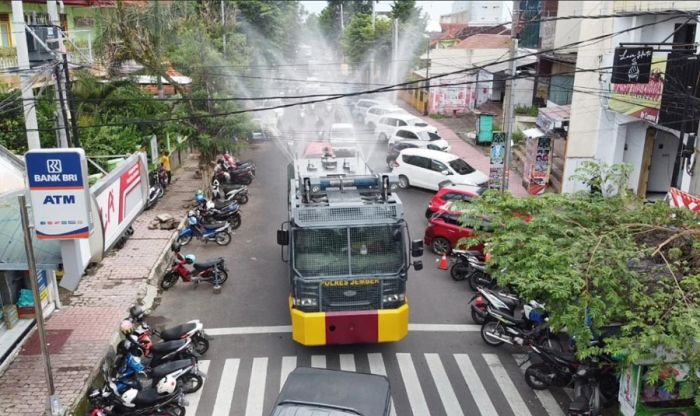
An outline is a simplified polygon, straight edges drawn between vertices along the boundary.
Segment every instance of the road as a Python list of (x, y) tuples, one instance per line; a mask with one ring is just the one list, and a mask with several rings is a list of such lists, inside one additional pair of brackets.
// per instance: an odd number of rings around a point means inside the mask
[[(569, 398), (563, 391), (534, 393), (525, 383), (517, 363), (523, 360), (522, 352), (506, 346), (495, 349), (485, 345), (470, 317), (467, 301), (473, 295), (466, 283), (453, 281), (447, 271), (437, 269), (437, 257), (427, 249), (423, 259), (426, 268), (417, 272), (411, 269), (408, 285), (411, 324), (409, 336), (399, 343), (308, 348), (292, 342), (289, 313), (287, 309), (288, 283), (287, 264), (281, 261), (275, 233), (281, 223), (287, 219), (286, 173), (288, 141), (314, 138), (315, 120), (300, 121), (297, 114), (288, 110), (283, 120), (283, 139), (261, 143), (252, 147), (244, 156), (257, 163), (257, 176), (250, 187), (250, 201), (242, 207), (243, 222), (229, 246), (221, 247), (193, 242), (183, 250), (195, 254), (199, 260), (224, 255), (231, 274), (220, 294), (214, 294), (209, 285), (192, 286), (181, 282), (164, 294), (160, 305), (150, 318), (153, 324), (166, 326), (196, 318), (201, 319), (212, 337), (210, 350), (201, 362), (208, 375), (202, 391), (188, 397), (188, 415), (268, 415), (285, 376), (296, 366), (313, 366), (388, 374), (391, 383), (396, 415), (562, 415)], [(400, 192), (412, 238), (421, 238), (426, 224), (424, 212), (432, 193), (412, 188)], [(373, 168), (385, 171), (385, 144), (376, 142), (369, 135), (361, 134), (359, 141)], [(293, 148), (304, 148), (299, 142)]]

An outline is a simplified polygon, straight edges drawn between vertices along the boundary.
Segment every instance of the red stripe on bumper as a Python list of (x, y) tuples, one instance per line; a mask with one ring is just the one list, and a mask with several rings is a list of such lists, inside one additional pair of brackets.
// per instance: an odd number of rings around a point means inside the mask
[(326, 325), (326, 344), (343, 344), (366, 343), (374, 343), (378, 342), (378, 311), (337, 312), (330, 312), (326, 313), (325, 321)]

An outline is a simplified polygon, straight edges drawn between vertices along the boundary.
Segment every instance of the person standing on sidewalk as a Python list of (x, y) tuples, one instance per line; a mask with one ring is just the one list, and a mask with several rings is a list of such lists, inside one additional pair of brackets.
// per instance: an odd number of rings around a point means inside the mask
[(169, 154), (167, 150), (162, 150), (160, 162), (167, 175), (167, 184), (169, 185), (171, 182), (171, 178), (172, 176), (171, 171), (171, 167), (169, 158)]

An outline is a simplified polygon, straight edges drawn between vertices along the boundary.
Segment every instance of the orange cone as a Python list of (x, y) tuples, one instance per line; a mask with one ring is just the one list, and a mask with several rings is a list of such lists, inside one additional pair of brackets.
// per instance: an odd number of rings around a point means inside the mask
[(439, 269), (443, 270), (447, 270), (448, 268), (448, 262), (447, 258), (446, 253), (443, 253), (439, 263)]

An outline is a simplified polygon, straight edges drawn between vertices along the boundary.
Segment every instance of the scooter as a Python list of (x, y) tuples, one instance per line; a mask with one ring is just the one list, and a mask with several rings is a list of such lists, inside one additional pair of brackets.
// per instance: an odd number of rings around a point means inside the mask
[(468, 302), (471, 306), (471, 315), (474, 322), (478, 324), (483, 324), (489, 316), (487, 308), (490, 305), (500, 310), (511, 313), (521, 304), (520, 300), (510, 289), (496, 289), (478, 288), (476, 293)]
[(231, 242), (230, 225), (228, 222), (220, 222), (204, 224), (193, 210), (188, 212), (187, 225), (180, 232), (177, 239), (178, 243), (183, 246), (189, 244), (194, 237), (205, 242), (212, 241), (221, 246), (227, 245)]
[(234, 201), (241, 205), (248, 203), (248, 187), (244, 185), (221, 185), (218, 180), (214, 180), (212, 187), (212, 196), (215, 201), (215, 204), (219, 202), (229, 202)]
[(139, 376), (151, 379), (151, 386), (155, 385), (162, 379), (168, 376), (175, 378), (185, 394), (193, 393), (201, 388), (203, 384), (203, 375), (198, 369), (196, 361), (191, 359), (179, 360), (168, 362), (149, 369), (142, 364), (139, 357), (129, 354), (122, 367), (118, 369), (115, 379), (117, 390), (120, 394), (131, 388), (135, 388), (138, 390), (143, 390), (143, 386)]
[[(145, 416), (156, 415), (160, 416), (185, 415), (187, 402), (183, 399), (183, 393), (179, 388), (170, 393), (159, 394), (157, 387), (152, 387), (140, 391), (136, 389), (129, 389), (121, 395), (117, 392), (117, 388), (113, 380), (105, 377), (106, 383), (102, 388), (93, 390), (87, 396), (92, 408), (89, 412), (90, 416), (109, 416), (113, 415), (130, 416)], [(171, 382), (177, 384), (175, 380)]]
[(474, 251), (452, 249), (453, 254), (456, 258), (456, 262), (452, 266), (450, 270), (451, 277), (457, 281), (468, 279), (469, 285), (472, 290), (477, 290), (478, 287), (495, 287), (495, 280), (486, 272), (486, 264), (484, 255), (480, 252)]
[(192, 320), (160, 331), (149, 326), (145, 320), (146, 312), (139, 306), (133, 306), (130, 310), (130, 319), (137, 325), (134, 332), (138, 335), (140, 343), (149, 354), (152, 343), (151, 338), (152, 335), (158, 336), (162, 341), (168, 341), (182, 339), (191, 339), (195, 350), (198, 354), (202, 355), (208, 351), (209, 347), (209, 341), (203, 330), (203, 324), (198, 320)]
[(151, 172), (149, 175), (149, 183), (150, 183), (148, 199), (144, 209), (147, 210), (152, 208), (164, 194), (164, 190), (159, 180), (157, 172)]
[(484, 342), (491, 346), (499, 346), (505, 343), (522, 345), (526, 340), (535, 339), (539, 344), (541, 340), (550, 338), (550, 331), (544, 327), (548, 319), (544, 307), (545, 306), (533, 300), (526, 304), (522, 305), (522, 308), (517, 308), (512, 312), (503, 311), (496, 308), (491, 305), (486, 306), (489, 315), (489, 319), (485, 321), (481, 328), (481, 336)]
[[(176, 284), (179, 277), (185, 282), (193, 281), (196, 286), (201, 281), (211, 283), (215, 286), (219, 286), (227, 280), (228, 276), (228, 269), (225, 264), (224, 258), (220, 257), (202, 262), (197, 264), (195, 255), (189, 255), (183, 256), (180, 251), (180, 245), (176, 242), (172, 244), (171, 249), (175, 254), (175, 260), (171, 268), (165, 275), (160, 284), (162, 289), (167, 290)], [(185, 266), (190, 265), (194, 268), (191, 270)]]
[(199, 360), (193, 351), (194, 348), (191, 339), (182, 339), (157, 343), (151, 346), (149, 356), (145, 356), (145, 351), (139, 342), (137, 334), (133, 333), (126, 336), (117, 346), (118, 357), (122, 357), (114, 367), (120, 368), (125, 363), (121, 362), (130, 354), (140, 355), (141, 353), (147, 361), (143, 363), (152, 367), (171, 361), (185, 359), (192, 359)]

